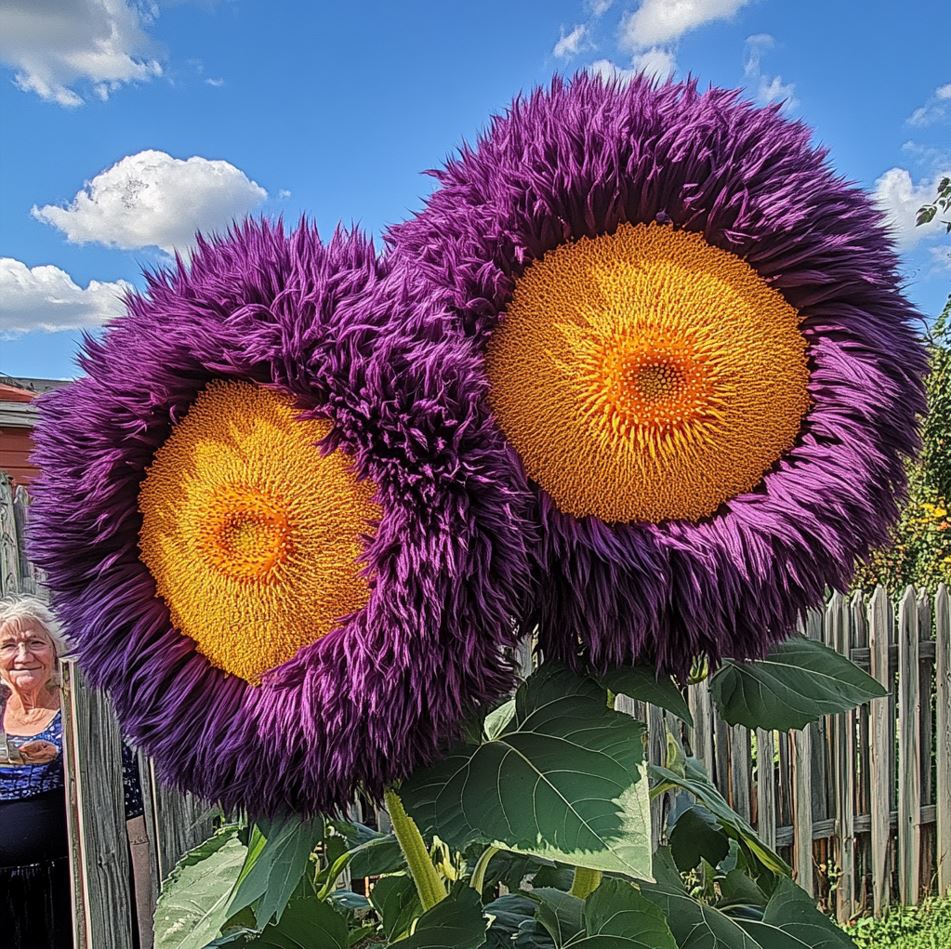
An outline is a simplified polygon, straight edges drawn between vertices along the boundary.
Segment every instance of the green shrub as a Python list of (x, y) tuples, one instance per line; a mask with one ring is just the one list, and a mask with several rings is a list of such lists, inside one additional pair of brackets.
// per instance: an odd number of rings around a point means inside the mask
[(897, 907), (880, 919), (862, 918), (844, 927), (854, 940), (858, 949), (949, 949), (951, 945), (951, 897), (926, 901), (921, 907)]

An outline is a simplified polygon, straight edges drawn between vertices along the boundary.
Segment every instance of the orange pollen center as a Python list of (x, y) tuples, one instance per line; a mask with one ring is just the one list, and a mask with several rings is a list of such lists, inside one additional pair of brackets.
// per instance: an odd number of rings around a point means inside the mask
[(796, 310), (743, 259), (707, 243), (701, 234), (655, 224), (621, 224), (615, 232), (560, 245), (529, 265), (516, 281), (511, 301), (486, 350), (491, 403), (502, 430), (521, 458), (528, 476), (546, 491), (561, 512), (579, 518), (593, 516), (609, 523), (700, 519), (713, 516), (724, 503), (757, 487), (795, 442), (810, 404), (807, 343)]
[(198, 543), (211, 565), (223, 574), (238, 580), (265, 580), (275, 566), (285, 560), (291, 551), (291, 527), (286, 512), (269, 498), (250, 488), (239, 485), (227, 485), (217, 492), (197, 532)]

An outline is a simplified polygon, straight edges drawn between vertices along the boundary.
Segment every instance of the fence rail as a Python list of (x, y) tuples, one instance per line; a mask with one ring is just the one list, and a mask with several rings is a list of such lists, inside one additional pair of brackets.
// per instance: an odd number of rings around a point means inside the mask
[[(803, 632), (848, 656), (889, 690), (888, 696), (796, 732), (781, 733), (728, 725), (717, 716), (707, 681), (688, 689), (694, 728), (688, 728), (663, 710), (618, 697), (618, 707), (648, 722), (650, 759), (661, 764), (668, 729), (678, 734), (705, 766), (726, 800), (790, 861), (800, 884), (843, 920), (868, 911), (880, 912), (891, 902), (917, 903), (925, 894), (951, 889), (951, 599), (944, 586), (933, 596), (908, 588), (896, 603), (879, 587), (871, 596), (834, 594), (823, 612), (810, 613)], [(85, 686), (76, 668), (67, 663), (64, 694), (68, 730), (66, 762), (70, 792), (76, 890), (78, 946), (126, 949), (128, 944), (116, 932), (115, 919), (122, 917), (130, 900), (116, 807), (104, 803), (90, 776), (110, 775), (114, 800), (122, 801), (117, 731), (107, 701)], [(140, 761), (155, 880), (164, 879), (180, 855), (204, 837), (209, 829), (206, 809), (198, 800), (162, 788), (146, 758)], [(0, 593), (31, 592), (43, 584), (26, 559), (23, 541), (29, 498), (0, 476)], [(665, 800), (653, 802), (655, 844), (662, 838)]]

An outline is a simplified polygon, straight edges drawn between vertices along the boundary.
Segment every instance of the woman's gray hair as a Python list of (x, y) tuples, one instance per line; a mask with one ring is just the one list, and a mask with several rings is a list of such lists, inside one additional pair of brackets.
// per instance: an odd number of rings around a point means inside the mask
[(0, 631), (9, 622), (17, 620), (31, 620), (42, 627), (51, 640), (57, 658), (61, 660), (69, 651), (69, 645), (61, 626), (50, 607), (36, 596), (14, 594), (0, 599)]

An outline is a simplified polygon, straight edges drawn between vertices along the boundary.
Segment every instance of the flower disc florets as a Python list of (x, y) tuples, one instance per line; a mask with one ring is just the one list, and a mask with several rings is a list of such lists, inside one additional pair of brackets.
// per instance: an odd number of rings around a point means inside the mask
[(642, 78), (623, 85), (580, 76), (516, 101), (479, 141), (435, 174), (441, 183), (423, 212), (388, 234), (394, 264), (410, 273), (417, 297), (441, 308), (459, 331), (459, 350), (483, 356), (489, 402), (535, 497), (540, 537), (533, 614), (545, 655), (575, 662), (579, 651), (595, 667), (641, 660), (684, 675), (696, 655), (752, 657), (789, 632), (805, 609), (821, 601), (825, 588), (847, 585), (856, 560), (883, 541), (905, 486), (904, 460), (916, 450), (925, 358), (912, 326), (917, 316), (900, 292), (895, 256), (880, 216), (864, 194), (836, 177), (804, 127), (717, 88), (701, 94), (694, 83), (655, 86)]
[(33, 555), (43, 568), (89, 679), (109, 690), (126, 733), (153, 757), (164, 779), (255, 815), (343, 808), (360, 788), (374, 795), (437, 753), (468, 712), (503, 695), (513, 683), (510, 651), (518, 636), (513, 618), (528, 586), (525, 509), (503, 440), (492, 424), (471, 364), (453, 352), (438, 313), (420, 311), (414, 328), (391, 319), (404, 310), (405, 290), (361, 236), (338, 233), (327, 246), (305, 223), (288, 238), (279, 227), (249, 224), (224, 238), (200, 242), (189, 263), (148, 276), (147, 293), (133, 296), (100, 341), (88, 340), (81, 360), (86, 376), (43, 399), (37, 458), (42, 470), (32, 511)]

